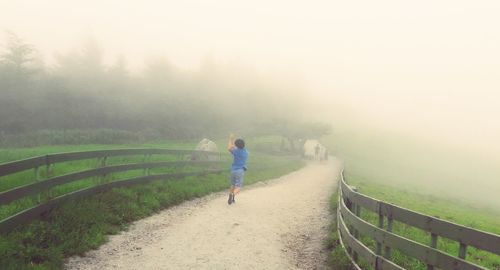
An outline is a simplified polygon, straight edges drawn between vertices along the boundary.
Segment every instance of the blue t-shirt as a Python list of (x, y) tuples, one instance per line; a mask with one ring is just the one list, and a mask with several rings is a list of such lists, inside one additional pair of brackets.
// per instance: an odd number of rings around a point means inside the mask
[(234, 157), (232, 167), (231, 165), (231, 170), (235, 170), (242, 169), (246, 166), (246, 162), (248, 157), (248, 151), (247, 153), (246, 149), (242, 149), (235, 147), (234, 147), (231, 152), (233, 156)]

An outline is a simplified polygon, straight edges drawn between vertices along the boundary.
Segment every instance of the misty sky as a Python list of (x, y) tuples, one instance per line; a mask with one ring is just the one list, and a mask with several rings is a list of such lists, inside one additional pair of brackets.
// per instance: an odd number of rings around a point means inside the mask
[[(274, 1), (194, 0), (172, 1), (89, 1), (48, 0), (44, 1), (12, 1), (0, 0), (0, 30), (12, 31), (39, 49), (51, 64), (55, 53), (66, 53), (79, 48), (87, 39), (93, 39), (100, 43), (106, 54), (106, 61), (111, 64), (119, 54), (125, 57), (131, 69), (140, 69), (148, 58), (161, 55), (182, 68), (193, 69), (207, 56), (222, 64), (242, 64), (267, 72), (275, 72), (303, 76), (310, 91), (324, 107), (325, 119), (355, 118), (374, 127), (390, 128), (424, 137), (496, 151), (500, 151), (500, 30), (500, 2), (494, 1), (425, 0), (421, 1)], [(5, 44), (5, 34), (0, 32), (0, 44)]]

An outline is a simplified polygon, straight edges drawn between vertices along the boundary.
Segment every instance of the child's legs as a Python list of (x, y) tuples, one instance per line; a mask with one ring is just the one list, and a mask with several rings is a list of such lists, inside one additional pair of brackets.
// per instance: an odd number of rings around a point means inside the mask
[(244, 170), (240, 169), (242, 170), (239, 170), (231, 171), (231, 184), (230, 193), (237, 194), (240, 192), (242, 184), (243, 184), (243, 178)]

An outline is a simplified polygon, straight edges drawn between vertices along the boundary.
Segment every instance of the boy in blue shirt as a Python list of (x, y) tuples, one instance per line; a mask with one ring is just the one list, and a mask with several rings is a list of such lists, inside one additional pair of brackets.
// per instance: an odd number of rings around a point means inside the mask
[(229, 152), (233, 155), (233, 162), (231, 168), (231, 173), (230, 178), (231, 186), (229, 192), (228, 205), (235, 203), (235, 195), (239, 193), (243, 183), (244, 173), (246, 170), (246, 162), (248, 157), (248, 153), (245, 148), (245, 142), (241, 139), (234, 139), (234, 135), (230, 134), (227, 148)]

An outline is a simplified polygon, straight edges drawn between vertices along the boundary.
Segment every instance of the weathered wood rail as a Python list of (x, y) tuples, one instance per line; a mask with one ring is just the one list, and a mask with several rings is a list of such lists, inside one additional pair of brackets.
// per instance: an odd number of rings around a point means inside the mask
[[(45, 213), (69, 200), (84, 197), (118, 187), (125, 187), (137, 184), (160, 180), (170, 180), (195, 175), (201, 175), (209, 173), (220, 173), (220, 153), (216, 152), (163, 149), (117, 149), (113, 150), (104, 150), (51, 154), (0, 164), (0, 182), (2, 177), (29, 170), (34, 170), (34, 182), (0, 192), (0, 206), (5, 205), (28, 196), (39, 195), (37, 204), (21, 211), (0, 221), (0, 234), (8, 233), (16, 227), (31, 221)], [(104, 179), (107, 174), (141, 169), (144, 171), (143, 176), (124, 179), (119, 179), (111, 182), (103, 180), (96, 185), (78, 190), (53, 198), (50, 196), (44, 203), (40, 199), (40, 194), (44, 192), (50, 195), (51, 188), (76, 181), (98, 176)], [(71, 161), (84, 160), (97, 159), (98, 167), (40, 180), (40, 168), (45, 167), (48, 173), (54, 164)], [(141, 156), (145, 156), (142, 163), (122, 164), (107, 166), (106, 162), (108, 157), (127, 156)], [(204, 170), (176, 173), (169, 173), (151, 174), (151, 168), (171, 168), (174, 167), (200, 167)], [(176, 159), (176, 161), (166, 161), (150, 162), (151, 155), (164, 155)]]
[[(339, 187), (339, 202), (337, 214), (338, 231), (341, 243), (356, 268), (361, 269), (358, 263), (360, 256), (372, 267), (377, 270), (394, 269), (404, 269), (391, 261), (391, 249), (396, 249), (408, 256), (415, 258), (427, 265), (427, 269), (487, 269), (466, 260), (466, 251), (469, 246), (495, 254), (500, 255), (500, 236), (498, 235), (470, 228), (423, 214), (375, 199), (360, 193), (346, 183), (342, 170)], [(392, 232), (394, 220), (427, 232), (429, 236), (429, 245), (422, 244), (398, 235)], [(456, 242), (459, 249), (458, 255), (454, 256), (437, 249), (437, 243), (440, 236)], [(360, 218), (362, 209), (378, 214), (378, 227)], [(359, 241), (361, 234), (372, 239), (377, 243), (375, 252)]]

